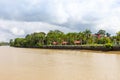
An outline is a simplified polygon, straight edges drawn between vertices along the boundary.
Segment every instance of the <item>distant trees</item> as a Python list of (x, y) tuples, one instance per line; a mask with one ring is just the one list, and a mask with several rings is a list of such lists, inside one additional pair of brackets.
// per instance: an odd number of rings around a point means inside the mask
[(75, 32), (71, 32), (66, 34), (67, 41), (69, 45), (74, 45), (74, 41), (77, 40), (79, 40), (78, 35), (79, 34)]
[(117, 34), (117, 38), (119, 42), (120, 40), (120, 31), (115, 34)]
[(116, 43), (119, 44), (120, 44), (120, 31), (116, 33), (117, 37), (116, 35)]
[(60, 44), (62, 41), (64, 37), (64, 33), (61, 31), (57, 30), (51, 31), (53, 30), (49, 31), (46, 37), (47, 46), (48, 45), (52, 45), (54, 41), (55, 42), (56, 42)]
[(41, 46), (45, 44), (45, 35), (47, 35), (43, 32), (38, 32), (40, 33), (34, 33), (29, 35), (29, 34), (24, 38), (17, 38), (13, 41), (14, 40), (10, 40), (10, 46), (21, 47), (37, 47)]
[(24, 42), (24, 38), (16, 38), (14, 42), (14, 46), (17, 47), (24, 47), (25, 43)]
[(10, 43), (9, 41), (10, 46), (14, 46), (14, 42), (13, 39), (10, 39)]
[(95, 34), (91, 34), (93, 33), (89, 30), (86, 30), (82, 32), (70, 32), (66, 34), (59, 30), (52, 30), (50, 31), (46, 34), (43, 32), (34, 33), (26, 35), (26, 37), (24, 38), (17, 38), (13, 40), (11, 38), (10, 42), (10, 46), (21, 47), (40, 47), (44, 45), (64, 45), (62, 44), (67, 45), (75, 45), (77, 42), (79, 45), (94, 44), (108, 44), (106, 43), (116, 44), (114, 43), (119, 44), (120, 42), (120, 32), (117, 32), (115, 36), (109, 36), (111, 35), (104, 30), (100, 30)]
[(9, 43), (7, 42), (0, 42), (0, 46), (9, 45)]
[(104, 30), (99, 30), (97, 33), (101, 35), (105, 35), (106, 33), (106, 31)]

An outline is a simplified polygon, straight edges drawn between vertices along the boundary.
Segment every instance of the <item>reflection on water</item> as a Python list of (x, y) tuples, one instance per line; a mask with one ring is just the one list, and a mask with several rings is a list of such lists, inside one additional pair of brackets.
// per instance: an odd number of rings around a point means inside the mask
[[(36, 49), (32, 49), (16, 48), (6, 47), (2, 46), (4, 47), (0, 47), (0, 80), (120, 80), (120, 55), (118, 54), (104, 54), (105, 52), (98, 52), (84, 51), (60, 50), (54, 50)], [(120, 53), (120, 52), (106, 52), (107, 53)]]

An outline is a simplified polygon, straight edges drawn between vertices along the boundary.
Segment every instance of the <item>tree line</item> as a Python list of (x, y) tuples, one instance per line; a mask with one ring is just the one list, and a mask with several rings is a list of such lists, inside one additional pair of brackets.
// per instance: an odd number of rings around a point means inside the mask
[(0, 42), (0, 46), (4, 46), (9, 45), (9, 42)]
[(59, 30), (50, 30), (47, 34), (43, 32), (37, 32), (30, 34), (26, 35), (25, 38), (16, 38), (13, 40), (12, 38), (10, 41), (10, 46), (21, 47), (40, 47), (44, 45), (87, 45), (96, 44), (101, 45), (106, 44), (119, 45), (120, 43), (120, 31), (116, 33), (116, 35), (115, 36), (111, 36), (111, 34), (106, 32), (105, 30), (99, 30), (97, 33), (93, 34), (90, 30), (86, 30), (81, 32), (70, 32), (65, 34), (65, 33)]

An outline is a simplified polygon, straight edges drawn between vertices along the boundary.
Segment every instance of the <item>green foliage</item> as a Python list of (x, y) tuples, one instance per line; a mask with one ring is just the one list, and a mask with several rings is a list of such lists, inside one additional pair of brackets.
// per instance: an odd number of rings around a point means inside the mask
[(110, 43), (106, 43), (105, 46), (106, 48), (111, 49), (113, 48), (113, 45)]
[(53, 44), (51, 43), (55, 41), (56, 42), (61, 43), (65, 36), (64, 33), (58, 30), (53, 30), (55, 31), (50, 30), (52, 31), (49, 31), (46, 37), (46, 41), (48, 45), (49, 45)]
[(112, 35), (110, 33), (106, 33), (106, 36), (109, 37)]
[(10, 39), (10, 43), (9, 41), (10, 45), (10, 46), (14, 46), (14, 43), (13, 39)]
[(16, 38), (14, 42), (14, 46), (17, 47), (24, 47), (24, 43), (25, 45), (24, 40), (26, 39), (22, 38)]
[(103, 35), (107, 34), (106, 33), (106, 31), (104, 30), (100, 30), (96, 33)]
[(117, 33), (117, 37), (116, 37), (118, 42), (119, 40), (120, 42), (120, 31), (118, 32)]
[(111, 39), (108, 37), (103, 37), (99, 39), (98, 40), (98, 44), (102, 44), (111, 43)]
[[(10, 42), (10, 46), (21, 47), (42, 47), (44, 45), (53, 45), (53, 42), (57, 42), (58, 45), (62, 45), (63, 40), (64, 41), (67, 42), (67, 45), (75, 45), (74, 41), (75, 42), (76, 41), (80, 41), (80, 45), (92, 45), (94, 44), (101, 45), (105, 44), (106, 47), (110, 48), (112, 47), (111, 44), (119, 44), (120, 42), (120, 32), (119, 32), (114, 36), (110, 36), (110, 35), (108, 32), (107, 34), (105, 30), (99, 30), (97, 34), (100, 34), (100, 37), (97, 36), (99, 35), (93, 34), (92, 34), (90, 30), (86, 30), (82, 32), (76, 33), (78, 32), (70, 32), (66, 34), (61, 31), (57, 30), (52, 30), (48, 32), (47, 35), (43, 32), (34, 33), (26, 35), (26, 37), (24, 38), (17, 38), (13, 40), (11, 38)], [(106, 37), (105, 35), (106, 33)]]
[(67, 33), (66, 35), (67, 37), (67, 41), (69, 44), (70, 45), (74, 45), (74, 41), (77, 40), (78, 40), (78, 33), (72, 32), (71, 33)]
[(0, 46), (9, 45), (9, 43), (7, 42), (0, 42)]
[(45, 37), (46, 34), (43, 32), (38, 32), (40, 33), (35, 33), (28, 35), (24, 38), (17, 38), (13, 41), (14, 40), (10, 40), (10, 46), (21, 47), (39, 47), (40, 45), (44, 45)]

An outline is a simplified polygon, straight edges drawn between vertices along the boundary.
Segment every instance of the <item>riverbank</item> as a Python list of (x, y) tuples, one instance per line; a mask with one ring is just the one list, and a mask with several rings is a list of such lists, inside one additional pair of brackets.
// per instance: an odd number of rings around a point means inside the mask
[[(100, 44), (102, 45), (98, 44), (100, 45), (44, 45), (37, 47), (18, 47), (21, 48), (30, 48), (43, 49), (53, 49), (66, 50), (88, 50), (101, 51), (120, 51), (120, 45), (115, 46), (111, 45), (104, 45)], [(19, 46), (15, 46), (13, 47), (17, 47)]]
[(102, 46), (91, 46), (77, 45), (51, 45), (47, 46), (49, 45), (45, 45), (39, 48), (48, 49), (65, 49), (78, 50), (89, 50), (102, 51), (120, 51), (120, 46), (114, 46), (110, 47)]

